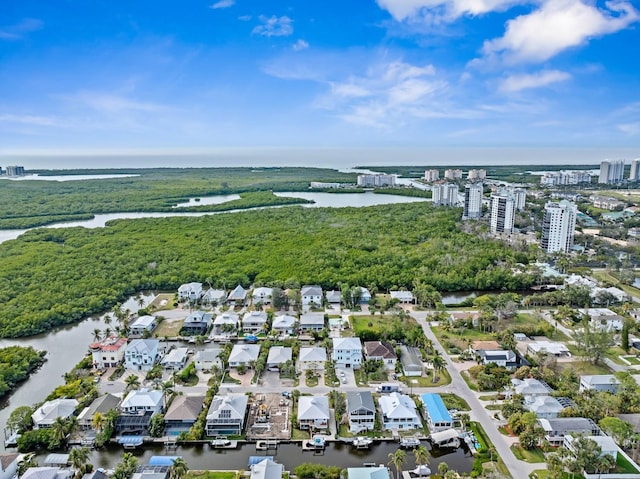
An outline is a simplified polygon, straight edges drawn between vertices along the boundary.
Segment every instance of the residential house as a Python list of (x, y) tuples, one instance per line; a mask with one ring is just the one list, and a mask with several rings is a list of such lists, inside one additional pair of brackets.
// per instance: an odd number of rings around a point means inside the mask
[(203, 287), (202, 283), (194, 282), (183, 284), (178, 288), (178, 294), (179, 300), (183, 300), (196, 301), (202, 297), (203, 293)]
[(272, 346), (269, 350), (268, 357), (266, 362), (266, 366), (268, 370), (273, 371), (278, 371), (280, 365), (292, 360), (293, 351), (291, 347), (276, 346)]
[(321, 287), (316, 285), (306, 285), (301, 288), (301, 302), (303, 306), (315, 306), (319, 307), (322, 306), (322, 302), (323, 292)]
[(67, 419), (71, 417), (74, 413), (79, 404), (77, 400), (71, 399), (58, 398), (47, 402), (46, 402), (35, 410), (31, 417), (33, 422), (33, 429), (41, 429), (50, 428), (57, 418)]
[(298, 401), (298, 428), (312, 431), (327, 430), (329, 427), (330, 414), (328, 396), (299, 396)]
[(300, 318), (299, 328), (301, 332), (305, 333), (320, 332), (325, 328), (325, 318), (324, 313), (316, 312), (309, 312), (301, 315)]
[(325, 293), (325, 297), (328, 304), (334, 306), (340, 306), (342, 298), (341, 297), (341, 293), (340, 291), (330, 290)]
[(453, 325), (463, 322), (466, 323), (470, 322), (473, 327), (478, 327), (481, 314), (478, 312), (452, 312), (449, 318), (449, 322)]
[(205, 397), (204, 395), (184, 395), (180, 394), (174, 398), (164, 416), (167, 435), (176, 435), (184, 431), (188, 431), (194, 424), (203, 408)]
[(264, 304), (271, 304), (273, 295), (273, 288), (265, 287), (259, 287), (253, 289), (252, 294), (252, 301), (254, 305), (259, 303)]
[(275, 462), (269, 458), (265, 458), (256, 464), (252, 465), (250, 473), (250, 479), (282, 479), (284, 471), (284, 466)]
[(246, 303), (247, 291), (240, 285), (239, 285), (231, 291), (226, 300), (234, 306), (244, 306)]
[(397, 300), (401, 304), (411, 304), (415, 302), (415, 299), (411, 291), (390, 291), (391, 300)]
[(180, 347), (178, 348), (172, 349), (165, 355), (161, 361), (161, 364), (165, 370), (169, 370), (178, 371), (184, 368), (187, 362), (188, 358), (189, 351), (187, 347)]
[(241, 435), (243, 430), (247, 411), (248, 397), (243, 394), (228, 394), (224, 396), (217, 395), (213, 398), (206, 417), (206, 432), (207, 436), (225, 435)]
[(0, 479), (13, 479), (14, 475), (17, 477), (18, 463), (18, 459), (21, 455), (13, 452), (8, 454), (0, 454)]
[(149, 315), (145, 315), (137, 318), (129, 324), (129, 337), (141, 337), (150, 334), (157, 325), (157, 320), (155, 316)]
[(375, 360), (382, 361), (386, 369), (393, 372), (396, 368), (397, 356), (393, 347), (390, 343), (383, 341), (365, 341), (364, 344), (365, 360)]
[(156, 456), (151, 458), (148, 465), (141, 465), (137, 467), (135, 472), (131, 477), (131, 479), (169, 479), (170, 475), (170, 467), (173, 463), (173, 459), (163, 458), (160, 460), (153, 460), (162, 456)]
[(260, 350), (260, 344), (235, 344), (229, 356), (228, 361), (229, 367), (236, 368), (242, 365), (248, 368), (251, 364), (256, 362), (259, 356)]
[(88, 406), (84, 408), (77, 418), (78, 426), (80, 430), (88, 430), (93, 429), (93, 419), (96, 413), (104, 415), (117, 408), (121, 399), (114, 395), (108, 393), (97, 398)]
[(361, 467), (347, 468), (347, 479), (392, 479), (389, 468), (383, 465), (379, 466), (367, 467)]
[(159, 390), (154, 390), (146, 388), (139, 389), (130, 391), (121, 403), (120, 408), (121, 412), (125, 414), (142, 414), (148, 412), (150, 412), (154, 414), (162, 412), (163, 406), (163, 392)]
[(228, 337), (236, 336), (238, 327), (239, 317), (238, 315), (230, 311), (226, 311), (215, 318), (213, 322), (213, 332), (214, 336), (223, 337), (230, 338)]
[(570, 417), (566, 418), (553, 418), (547, 419), (541, 418), (537, 420), (544, 432), (545, 439), (553, 446), (559, 446), (563, 444), (565, 436), (569, 434), (574, 435), (590, 435), (597, 436), (601, 434), (601, 431), (594, 421), (590, 419), (577, 417)]
[(301, 347), (299, 355), (299, 369), (302, 371), (310, 370), (315, 371), (323, 371), (327, 358), (327, 354), (325, 348), (319, 347)]
[(92, 356), (92, 361), (94, 368), (101, 370), (112, 367), (116, 367), (123, 361), (125, 352), (127, 345), (127, 339), (113, 335), (93, 343), (89, 346)]
[(125, 368), (133, 370), (149, 371), (159, 359), (159, 340), (155, 339), (135, 339), (127, 347), (125, 351)]
[(421, 354), (418, 348), (410, 347), (401, 344), (400, 349), (400, 361), (402, 366), (403, 374), (407, 376), (415, 377), (422, 376), (423, 366)]
[(598, 392), (605, 391), (616, 395), (620, 386), (620, 381), (615, 376), (610, 374), (611, 375), (584, 375), (580, 376), (580, 381), (579, 392), (587, 390), (592, 390)]
[(223, 290), (210, 288), (210, 289), (206, 291), (202, 298), (202, 303), (212, 305), (222, 305), (226, 303), (227, 297), (226, 291)]
[[(584, 437), (593, 441), (601, 448), (600, 457), (607, 455), (611, 455), (617, 462), (618, 453), (621, 452), (619, 448), (612, 437), (604, 435), (600, 436), (582, 436), (567, 434), (564, 438), (563, 446), (575, 455), (574, 442), (578, 437)], [(633, 476), (623, 475), (617, 475), (613, 477), (638, 477), (635, 473)]]
[(374, 429), (376, 409), (373, 399), (373, 394), (369, 391), (359, 391), (355, 392), (351, 391), (346, 393), (346, 406), (349, 423), (349, 431), (356, 434), (365, 431), (370, 431)]
[(210, 348), (205, 350), (197, 351), (194, 356), (194, 363), (196, 371), (211, 371), (215, 367), (222, 369), (223, 365), (219, 357), (220, 353), (219, 349)]
[(360, 302), (361, 304), (365, 304), (369, 302), (371, 300), (372, 296), (370, 292), (367, 288), (363, 287), (359, 287), (360, 289)]
[(454, 422), (440, 395), (433, 393), (421, 394), (421, 398), (424, 405), (424, 410), (425, 416), (429, 430), (431, 433), (443, 431), (454, 427)]
[(293, 316), (287, 315), (278, 315), (273, 318), (272, 323), (271, 329), (277, 333), (280, 336), (288, 337), (295, 334), (296, 328), (297, 319)]
[(70, 479), (73, 475), (71, 469), (63, 469), (59, 467), (31, 467), (26, 470), (20, 477), (20, 479)]
[(246, 314), (245, 314), (242, 320), (242, 328), (243, 332), (248, 333), (252, 333), (256, 334), (259, 333), (264, 332), (267, 325), (268, 317), (266, 312), (260, 311), (252, 311)]
[(504, 350), (481, 350), (477, 351), (477, 355), (483, 365), (486, 365), (491, 363), (510, 369), (518, 367), (518, 362), (516, 354), (510, 350)]
[(348, 368), (359, 369), (362, 362), (362, 344), (359, 338), (355, 337), (336, 337), (332, 338), (333, 345), (332, 358), (335, 363), (335, 368)]
[(415, 404), (411, 397), (398, 392), (393, 392), (388, 395), (381, 396), (378, 401), (382, 412), (382, 422), (385, 430), (392, 430), (396, 429), (400, 430), (413, 429), (422, 427), (421, 421)]
[(535, 413), (537, 417), (546, 419), (557, 418), (562, 410), (563, 410), (569, 405), (564, 400), (564, 398), (557, 398), (550, 396), (538, 396), (536, 397), (526, 397), (523, 405), (525, 410)]
[(546, 340), (539, 340), (537, 341), (531, 341), (527, 346), (527, 353), (534, 356), (540, 353), (545, 353), (554, 356), (558, 357), (565, 356), (570, 356), (571, 354), (568, 348), (562, 343), (558, 342), (554, 342)]
[(204, 311), (194, 311), (185, 318), (181, 330), (182, 335), (198, 336), (199, 335), (206, 335), (212, 324), (212, 314)]
[(523, 380), (515, 379), (511, 379), (511, 387), (507, 389), (506, 396), (510, 398), (514, 395), (521, 395), (525, 397), (531, 397), (546, 396), (550, 395), (551, 389), (549, 385), (542, 381), (532, 378), (527, 378)]

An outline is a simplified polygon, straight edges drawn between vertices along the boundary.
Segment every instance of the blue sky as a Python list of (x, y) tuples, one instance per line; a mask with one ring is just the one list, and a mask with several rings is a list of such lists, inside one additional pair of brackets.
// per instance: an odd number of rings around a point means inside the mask
[(637, 147), (640, 143), (640, 6), (637, 1), (555, 0), (210, 0), (3, 0), (0, 27), (0, 152), (216, 148), (221, 147), (577, 147), (590, 148)]

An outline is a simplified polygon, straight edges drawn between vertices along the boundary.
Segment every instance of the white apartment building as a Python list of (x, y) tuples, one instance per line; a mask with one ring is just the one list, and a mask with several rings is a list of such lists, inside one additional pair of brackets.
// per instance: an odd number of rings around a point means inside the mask
[(640, 159), (635, 159), (631, 161), (631, 164), (629, 178), (630, 181), (639, 181), (640, 179)]
[(482, 183), (473, 183), (465, 185), (463, 212), (463, 219), (479, 219), (482, 215), (482, 209), (483, 187)]
[(458, 202), (458, 186), (455, 184), (448, 184), (445, 183), (433, 185), (432, 190), (432, 201), (434, 205), (439, 206), (457, 206)]
[(500, 193), (491, 194), (491, 208), (490, 227), (492, 233), (509, 233), (513, 232), (515, 211), (515, 196), (509, 191), (505, 191)]
[(446, 169), (444, 173), (444, 178), (448, 180), (454, 181), (462, 179), (463, 173), (461, 169)]
[(365, 174), (357, 176), (357, 187), (384, 187), (395, 186), (395, 182), (396, 178), (394, 175), (380, 174)]
[(470, 181), (478, 180), (482, 180), (486, 179), (486, 170), (484, 169), (470, 169), (467, 175), (467, 179)]
[(543, 224), (541, 246), (547, 253), (560, 252), (568, 253), (573, 246), (577, 209), (575, 204), (566, 200), (558, 202), (548, 202), (545, 206), (545, 214)]
[(516, 210), (520, 211), (524, 210), (526, 203), (526, 190), (525, 190), (521, 188), (517, 188), (513, 190), (513, 191), (515, 202), (515, 206)]
[(624, 170), (624, 160), (606, 160), (601, 162), (599, 178), (598, 183), (603, 184), (619, 183), (623, 180)]
[(591, 183), (591, 174), (587, 171), (557, 171), (555, 172), (547, 172), (541, 177), (540, 184), (544, 186), (572, 185), (582, 183)]
[(424, 176), (424, 180), (428, 182), (433, 182), (439, 180), (439, 171), (436, 169), (429, 169), (431, 170), (426, 170)]

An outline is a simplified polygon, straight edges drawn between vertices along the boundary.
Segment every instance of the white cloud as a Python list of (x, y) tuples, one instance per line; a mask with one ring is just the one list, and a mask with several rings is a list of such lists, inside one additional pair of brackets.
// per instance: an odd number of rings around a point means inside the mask
[(219, 0), (210, 6), (211, 9), (223, 9), (228, 8), (234, 5), (235, 4), (235, 0)]
[(566, 72), (555, 70), (545, 70), (534, 73), (511, 75), (504, 79), (500, 84), (500, 90), (504, 92), (517, 92), (522, 90), (540, 88), (555, 83), (569, 80), (572, 76)]
[(594, 2), (579, 0), (546, 0), (540, 8), (529, 14), (519, 16), (507, 22), (506, 31), (503, 37), (484, 42), (482, 50), (486, 57), (501, 57), (508, 62), (543, 62), (567, 49), (579, 46), (594, 38), (619, 31), (640, 19), (640, 14), (629, 2), (618, 0), (612, 0), (605, 3), (605, 8), (598, 8)]
[(254, 27), (252, 33), (269, 37), (276, 36), (289, 36), (294, 32), (292, 24), (293, 20), (286, 16), (279, 17), (275, 16), (267, 17), (262, 15), (258, 17), (261, 24)]
[(292, 47), (294, 51), (300, 51), (309, 48), (309, 43), (303, 39), (299, 39), (294, 43)]
[(0, 115), (0, 123), (11, 123), (28, 125), (35, 126), (63, 126), (63, 123), (59, 119), (52, 117), (32, 115), (1, 114)]
[(619, 130), (627, 135), (632, 136), (640, 136), (640, 122), (637, 122), (633, 123), (628, 123), (616, 125)]
[(23, 20), (18, 24), (0, 27), (0, 39), (7, 40), (17, 40), (23, 38), (27, 34), (39, 30), (43, 28), (43, 22), (36, 19), (28, 18)]
[(243, 15), (238, 17), (238, 20), (243, 21), (249, 21), (253, 18), (252, 17), (251, 15)]
[(534, 0), (376, 0), (379, 6), (390, 13), (395, 20), (411, 22), (425, 22), (429, 24), (437, 24), (441, 22), (449, 22), (465, 15), (477, 16), (494, 11), (502, 11), (512, 6), (534, 3)]
[(74, 95), (68, 96), (67, 99), (101, 113), (106, 114), (119, 114), (125, 112), (158, 112), (167, 109), (164, 106), (149, 102), (143, 102), (128, 98), (117, 94), (85, 91), (82, 91)]

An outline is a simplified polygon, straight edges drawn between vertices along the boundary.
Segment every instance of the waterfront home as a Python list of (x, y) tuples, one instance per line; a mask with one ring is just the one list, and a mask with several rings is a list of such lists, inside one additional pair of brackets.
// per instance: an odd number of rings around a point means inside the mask
[(271, 458), (266, 458), (255, 464), (251, 465), (250, 479), (282, 479), (284, 471), (284, 466), (275, 462)]
[(359, 287), (360, 293), (360, 297), (359, 301), (361, 304), (365, 304), (369, 302), (371, 300), (372, 296), (370, 292), (367, 288), (363, 287)]
[(292, 347), (272, 346), (269, 350), (268, 357), (266, 362), (266, 366), (268, 370), (273, 371), (279, 370), (279, 366), (282, 364), (292, 360)]
[(478, 327), (479, 323), (480, 316), (481, 316), (479, 312), (452, 312), (449, 318), (449, 322), (454, 325), (460, 322), (470, 323), (474, 327)]
[(550, 396), (538, 396), (536, 397), (526, 397), (523, 406), (525, 410), (535, 413), (538, 418), (543, 418), (548, 419), (553, 418), (557, 418), (564, 409), (569, 406), (565, 398), (557, 398)]
[(180, 348), (171, 349), (162, 359), (160, 363), (165, 370), (169, 370), (178, 371), (184, 368), (187, 362), (188, 358), (189, 351), (187, 347), (178, 347)]
[(321, 347), (301, 347), (299, 355), (299, 369), (302, 371), (310, 370), (315, 371), (323, 371), (327, 358), (327, 354), (325, 348)]
[(450, 429), (454, 427), (454, 421), (439, 394), (431, 393), (421, 395), (422, 403), (423, 401), (425, 417), (427, 421), (428, 428), (431, 433), (438, 432)]
[(253, 304), (271, 304), (272, 300), (273, 292), (273, 288), (265, 287), (259, 287), (253, 289), (252, 294), (252, 300)]
[(411, 304), (415, 302), (415, 299), (411, 291), (405, 291), (399, 290), (401, 291), (390, 291), (391, 300), (397, 300), (398, 303), (403, 304)]
[(20, 477), (20, 479), (70, 479), (73, 475), (71, 469), (63, 469), (59, 467), (29, 467)]
[(612, 331), (621, 331), (625, 322), (625, 318), (619, 315), (607, 308), (587, 308), (578, 310), (581, 314), (582, 318), (589, 318), (592, 326), (597, 330)]
[(79, 404), (77, 400), (71, 399), (58, 398), (47, 402), (46, 402), (37, 408), (31, 416), (33, 423), (33, 429), (39, 429), (50, 428), (57, 418), (66, 419), (70, 418), (74, 413)]
[(481, 350), (477, 351), (477, 356), (482, 365), (493, 364), (510, 369), (518, 368), (518, 360), (517, 356), (513, 351), (500, 349), (501, 350)]
[(157, 322), (156, 317), (149, 315), (145, 315), (137, 318), (129, 324), (129, 337), (141, 337), (150, 334), (156, 326)]
[(89, 346), (92, 356), (92, 361), (93, 367), (100, 370), (118, 366), (123, 361), (125, 352), (127, 345), (127, 339), (113, 335), (93, 343)]
[(590, 390), (598, 392), (609, 392), (616, 395), (620, 386), (620, 382), (614, 375), (608, 374), (610, 375), (584, 375), (580, 376), (580, 381), (579, 392), (582, 392), (586, 390)]
[(362, 344), (359, 338), (355, 337), (335, 337), (331, 339), (333, 344), (332, 359), (334, 360), (336, 368), (348, 368), (359, 369), (362, 363)]
[[(574, 442), (578, 437), (584, 437), (593, 441), (601, 448), (600, 457), (607, 455), (611, 455), (615, 461), (616, 460), (620, 451), (620, 449), (612, 437), (604, 435), (600, 436), (581, 436), (568, 434), (564, 437), (563, 446), (575, 455)], [(623, 475), (618, 475), (617, 477), (627, 478), (628, 477), (639, 477), (635, 473), (633, 476)]]
[(210, 288), (210, 289), (206, 291), (202, 298), (202, 303), (212, 305), (222, 305), (226, 302), (227, 298), (226, 291), (223, 290)]
[(402, 430), (420, 428), (422, 424), (415, 404), (411, 397), (398, 392), (393, 392), (389, 394), (381, 396), (378, 400), (382, 413), (382, 422), (384, 430)]
[(603, 304), (607, 305), (613, 303), (621, 303), (630, 300), (630, 296), (627, 293), (620, 289), (615, 287), (608, 287), (606, 288), (596, 287), (591, 290), (590, 296), (594, 304)]
[(347, 468), (347, 479), (392, 479), (389, 468), (383, 465), (379, 466), (367, 467), (357, 467)]
[(601, 434), (600, 428), (596, 425), (594, 421), (590, 419), (578, 417), (570, 417), (566, 418), (548, 418), (550, 419), (539, 418), (537, 421), (544, 432), (544, 438), (553, 446), (559, 446), (563, 444), (565, 436), (569, 434), (576, 435), (597, 436)]
[(267, 326), (268, 318), (267, 313), (262, 311), (252, 311), (244, 315), (242, 319), (242, 329), (244, 333), (251, 333), (255, 334), (264, 332)]
[(506, 388), (506, 395), (509, 399), (514, 395), (521, 395), (525, 397), (529, 397), (546, 396), (550, 395), (551, 389), (549, 385), (542, 381), (532, 378), (527, 378), (523, 380), (515, 379), (511, 379), (511, 386)]
[(330, 305), (335, 306), (335, 305), (340, 306), (342, 298), (341, 297), (341, 293), (340, 291), (330, 290), (325, 293), (326, 302)]
[(392, 372), (395, 371), (397, 360), (397, 356), (393, 347), (390, 343), (383, 341), (364, 341), (364, 349), (365, 359), (370, 360), (378, 360), (382, 362), (387, 370)]
[(288, 337), (294, 334), (296, 330), (297, 319), (293, 316), (288, 315), (278, 315), (273, 318), (272, 323), (271, 329), (279, 335), (284, 337)]
[(244, 306), (246, 303), (247, 291), (241, 285), (237, 285), (228, 295), (227, 300), (231, 305), (236, 306)]
[(189, 335), (193, 336), (202, 335), (206, 335), (212, 323), (212, 314), (202, 311), (194, 311), (185, 318), (180, 333), (183, 335)]
[(78, 426), (80, 430), (88, 430), (93, 429), (93, 419), (96, 413), (99, 413), (105, 416), (110, 410), (118, 408), (121, 398), (111, 394), (106, 394), (97, 398), (88, 406), (84, 408), (77, 418)]
[(0, 454), (0, 479), (13, 479), (14, 475), (17, 477), (18, 463), (18, 459), (21, 455), (13, 452), (8, 454)]
[(199, 300), (202, 296), (203, 292), (203, 287), (202, 283), (194, 282), (183, 284), (178, 288), (178, 294), (179, 300), (184, 300), (195, 301)]
[(329, 428), (330, 411), (328, 397), (326, 396), (299, 396), (298, 401), (298, 415), (297, 420), (299, 429), (314, 431), (325, 430)]
[(410, 347), (404, 345), (400, 345), (400, 360), (404, 376), (415, 377), (422, 376), (423, 366), (421, 354), (418, 348)]
[(323, 292), (321, 287), (316, 285), (304, 285), (301, 289), (301, 302), (303, 306), (309, 307), (314, 306), (318, 307), (322, 306), (322, 302)]
[(205, 396), (197, 394), (193, 395), (185, 395), (181, 394), (176, 396), (167, 410), (164, 416), (167, 435), (175, 435), (188, 430), (193, 426), (203, 408)]
[(224, 337), (228, 338), (237, 335), (239, 316), (231, 311), (226, 311), (215, 318), (213, 322), (213, 332), (214, 336), (220, 337)]
[[(148, 465), (139, 465), (130, 479), (169, 479), (171, 471), (171, 466), (174, 460), (160, 456), (152, 456)], [(158, 458), (161, 460), (154, 460)]]
[(154, 414), (162, 412), (163, 404), (163, 392), (159, 390), (151, 390), (147, 388), (143, 388), (130, 391), (121, 403), (120, 408), (121, 412), (125, 414), (143, 414), (147, 412), (150, 412)]
[(321, 332), (325, 327), (325, 317), (324, 313), (318, 312), (309, 312), (301, 315), (300, 318), (299, 328), (300, 332), (304, 333)]
[(228, 358), (228, 363), (230, 368), (236, 368), (242, 365), (248, 368), (251, 364), (256, 362), (259, 356), (261, 346), (258, 344), (235, 344)]
[(125, 368), (133, 370), (147, 371), (151, 370), (159, 358), (159, 340), (155, 339), (135, 339), (127, 347), (125, 351)]
[(215, 367), (222, 369), (223, 365), (219, 357), (220, 353), (220, 350), (211, 348), (195, 352), (194, 359), (195, 369), (198, 371), (211, 371)]
[(356, 434), (365, 431), (369, 431), (374, 430), (376, 409), (371, 391), (359, 391), (355, 392), (351, 391), (346, 393), (346, 407), (348, 415), (349, 425), (349, 431)]
[(243, 430), (247, 412), (248, 396), (241, 394), (228, 394), (224, 396), (217, 395), (213, 398), (206, 417), (206, 432), (207, 436), (225, 435), (241, 435)]

